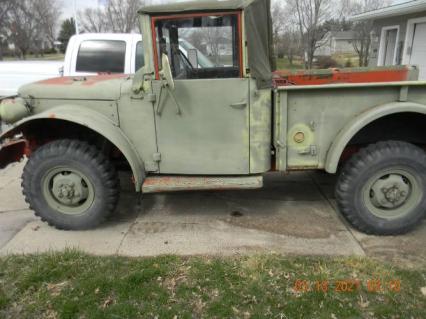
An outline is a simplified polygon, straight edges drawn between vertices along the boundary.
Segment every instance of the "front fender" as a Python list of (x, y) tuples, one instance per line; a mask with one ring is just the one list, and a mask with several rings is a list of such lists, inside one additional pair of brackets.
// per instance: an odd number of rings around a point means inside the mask
[(136, 149), (118, 126), (105, 116), (98, 112), (80, 106), (72, 105), (63, 105), (24, 119), (14, 124), (11, 129), (3, 133), (0, 137), (0, 141), (19, 133), (24, 126), (32, 122), (39, 120), (62, 120), (84, 126), (103, 136), (120, 150), (127, 160), (132, 170), (135, 181), (136, 191), (140, 191), (145, 177), (145, 170), (143, 162)]
[(426, 105), (408, 102), (394, 102), (373, 108), (361, 114), (350, 121), (338, 134), (328, 152), (325, 166), (325, 170), (329, 173), (336, 173), (341, 156), (345, 148), (353, 137), (365, 127), (369, 124), (385, 116), (400, 113), (405, 113), (409, 112), (422, 114), (426, 114)]

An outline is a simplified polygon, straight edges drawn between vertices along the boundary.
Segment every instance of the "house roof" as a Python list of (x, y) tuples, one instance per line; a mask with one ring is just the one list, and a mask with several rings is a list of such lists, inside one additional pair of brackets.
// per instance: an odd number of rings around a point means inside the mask
[(333, 37), (338, 40), (351, 40), (355, 38), (355, 35), (353, 31), (331, 31), (330, 34), (331, 37)]
[(426, 0), (415, 0), (375, 10), (369, 11), (350, 17), (350, 21), (360, 21), (373, 19), (374, 20), (378, 19), (383, 18), (391, 17), (420, 12), (422, 11), (426, 11)]
[(174, 2), (170, 3), (155, 5), (151, 5), (142, 7), (139, 11), (139, 13), (147, 13), (151, 14), (160, 13), (188, 12), (201, 10), (206, 11), (231, 10), (243, 9), (249, 6), (254, 2), (259, 0), (194, 0), (192, 1)]

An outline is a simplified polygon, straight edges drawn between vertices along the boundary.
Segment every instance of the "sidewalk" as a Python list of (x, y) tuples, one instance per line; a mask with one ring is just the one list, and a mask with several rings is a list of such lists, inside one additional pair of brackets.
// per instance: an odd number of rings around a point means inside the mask
[(426, 262), (426, 223), (412, 233), (404, 236), (384, 238), (364, 235), (351, 229), (335, 210), (333, 197), (334, 177), (321, 173), (299, 173), (283, 176), (269, 175), (265, 181), (266, 187), (260, 190), (221, 192), (184, 193), (145, 195), (141, 206), (138, 206), (138, 197), (130, 191), (124, 191), (116, 214), (104, 225), (92, 231), (80, 232), (70, 232), (58, 231), (39, 221), (29, 212), (20, 192), (20, 172), (23, 165), (19, 164), (8, 168), (0, 173), (0, 254), (34, 253), (75, 248), (97, 255), (152, 256), (164, 254), (193, 255), (225, 255), (272, 251), (277, 253), (299, 255), (331, 255), (336, 256), (355, 255), (360, 256), (367, 255), (411, 265)]

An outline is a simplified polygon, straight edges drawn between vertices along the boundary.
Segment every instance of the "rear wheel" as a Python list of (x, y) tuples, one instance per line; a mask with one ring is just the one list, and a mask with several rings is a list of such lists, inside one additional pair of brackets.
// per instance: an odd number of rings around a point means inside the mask
[(42, 220), (59, 229), (70, 230), (82, 230), (92, 228), (103, 222), (108, 215), (115, 209), (119, 195), (119, 184), (116, 171), (107, 158), (96, 148), (84, 142), (72, 140), (59, 140), (40, 147), (29, 159), (24, 169), (22, 186), (24, 195), (31, 208)]
[(338, 180), (336, 191), (336, 197), (340, 211), (353, 226), (359, 230), (369, 234), (390, 235), (406, 233), (418, 224), (425, 215), (426, 209), (426, 153), (421, 149), (408, 143), (391, 141), (377, 143), (362, 150), (351, 159), (345, 166)]

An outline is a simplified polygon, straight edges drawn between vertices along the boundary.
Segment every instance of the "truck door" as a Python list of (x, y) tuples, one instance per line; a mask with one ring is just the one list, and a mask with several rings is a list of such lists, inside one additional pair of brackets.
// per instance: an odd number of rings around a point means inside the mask
[[(160, 169), (161, 174), (222, 175), (249, 174), (249, 80), (242, 77), (241, 12), (229, 13), (191, 14), (161, 17), (153, 17), (153, 31), (156, 77), (153, 86), (157, 96), (155, 110)], [(161, 57), (165, 53), (169, 59), (175, 85), (174, 91), (164, 86), (159, 74), (162, 68)]]

